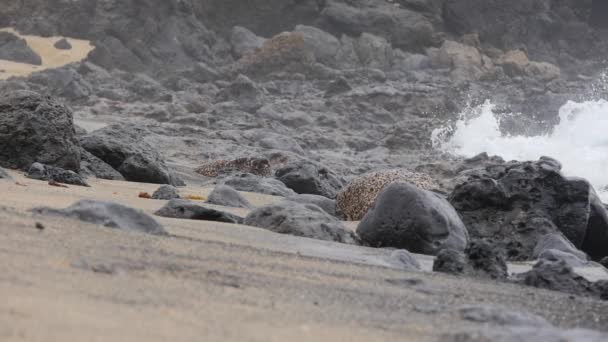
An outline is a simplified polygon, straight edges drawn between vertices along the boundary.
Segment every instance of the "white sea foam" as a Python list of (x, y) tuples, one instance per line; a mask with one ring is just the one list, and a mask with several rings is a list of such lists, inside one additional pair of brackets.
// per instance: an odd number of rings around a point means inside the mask
[(563, 165), (563, 173), (568, 176), (574, 176), (586, 178), (591, 182), (604, 201), (608, 202), (608, 101), (601, 100), (578, 103), (570, 101), (559, 110), (560, 122), (550, 134), (531, 137), (503, 135), (499, 128), (499, 118), (492, 112), (493, 104), (488, 101), (477, 107), (467, 109), (461, 115), (461, 119), (453, 126), (435, 130), (432, 136), (433, 146), (454, 154), (471, 157), (482, 152), (503, 157), (506, 160), (536, 160), (541, 156), (550, 156), (560, 161)]

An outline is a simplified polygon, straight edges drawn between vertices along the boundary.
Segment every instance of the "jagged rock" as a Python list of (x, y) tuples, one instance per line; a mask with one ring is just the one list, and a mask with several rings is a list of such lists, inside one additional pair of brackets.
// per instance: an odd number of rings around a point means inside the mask
[(467, 270), (469, 274), (481, 276), (486, 276), (495, 279), (506, 279), (508, 275), (508, 270), (506, 261), (500, 250), (496, 250), (493, 245), (485, 241), (479, 240), (470, 242), (465, 251), (466, 259), (469, 270)]
[(599, 287), (573, 271), (573, 269), (564, 260), (555, 261), (545, 260), (541, 260), (529, 271), (521, 274), (517, 274), (515, 280), (520, 284), (557, 291), (583, 296), (600, 297), (602, 294)]
[(232, 214), (207, 207), (189, 200), (179, 199), (172, 199), (162, 207), (162, 208), (155, 212), (155, 215), (165, 217), (172, 218), (196, 220), (211, 221), (230, 223), (242, 223), (243, 219), (240, 217)]
[(71, 50), (72, 48), (72, 46), (68, 40), (64, 38), (62, 38), (53, 44), (56, 49), (65, 50)]
[(362, 66), (384, 70), (388, 69), (392, 66), (393, 54), (392, 46), (386, 39), (367, 33), (363, 33), (355, 43), (355, 50)]
[(598, 262), (601, 264), (601, 265), (608, 269), (608, 257), (606, 257), (602, 259)]
[(170, 200), (178, 198), (180, 198), (179, 192), (178, 191), (174, 186), (164, 184), (166, 185), (161, 185), (152, 195), (152, 199), (163, 200)]
[(468, 239), (466, 228), (452, 206), (438, 194), (418, 188), (412, 184), (404, 183), (393, 183), (382, 191), (371, 208), (357, 227), (357, 233), (364, 242), (374, 247), (390, 247), (403, 248), (415, 253), (436, 255), (442, 248), (449, 248), (459, 251), (463, 251), (467, 245)]
[(342, 77), (341, 77), (336, 80), (331, 82), (328, 86), (325, 92), (325, 97), (331, 97), (340, 94), (345, 93), (352, 90), (352, 88), (346, 79)]
[(286, 197), (296, 195), (294, 191), (288, 188), (281, 182), (272, 178), (266, 178), (247, 173), (242, 173), (240, 174), (231, 175), (221, 179), (220, 183), (234, 188), (239, 191), (244, 191)]
[(209, 195), (207, 201), (208, 203), (225, 206), (241, 208), (253, 208), (253, 205), (237, 191), (233, 188), (229, 186), (223, 185), (217, 185)]
[(29, 168), (25, 176), (29, 178), (34, 179), (48, 181), (54, 181), (60, 183), (82, 186), (89, 187), (86, 181), (78, 174), (73, 171), (69, 170), (65, 170), (57, 167), (50, 166), (39, 163), (33, 163)]
[(358, 177), (349, 182), (338, 194), (336, 198), (336, 203), (340, 212), (344, 214), (345, 218), (351, 221), (361, 220), (372, 206), (379, 194), (383, 190), (392, 183), (397, 182), (404, 182), (413, 184), (423, 189), (430, 190), (440, 188), (432, 178), (424, 174), (416, 173), (403, 169), (392, 169), (390, 170), (381, 170), (368, 173)]
[(82, 200), (65, 209), (58, 209), (41, 207), (31, 210), (35, 213), (45, 215), (52, 215), (77, 219), (82, 221), (107, 227), (130, 231), (136, 231), (156, 235), (168, 235), (163, 226), (151, 217), (140, 210), (136, 209), (112, 202), (93, 200)]
[(312, 204), (316, 205), (321, 208), (326, 212), (331, 215), (335, 217), (339, 217), (336, 211), (336, 204), (335, 200), (330, 199), (324, 196), (309, 194), (299, 194), (297, 195), (288, 197), (284, 200), (305, 204)]
[[(109, 165), (102, 160), (93, 155), (81, 147), (81, 153), (80, 174), (87, 176), (93, 176), (100, 179), (114, 180), (123, 181), (125, 180), (123, 176)], [(80, 134), (79, 136), (83, 136), (87, 134), (86, 130), (85, 132)]]
[(439, 252), (433, 264), (433, 271), (447, 273), (456, 275), (463, 274), (469, 276), (504, 280), (508, 277), (508, 268), (504, 257), (500, 251), (496, 250), (492, 244), (482, 240), (476, 240), (469, 243), (464, 253), (450, 248), (444, 249)]
[(318, 206), (311, 204), (302, 204), (289, 201), (283, 201), (276, 204), (266, 206), (255, 209), (245, 218), (245, 224), (270, 230), (277, 233), (286, 234), (322, 240), (332, 241), (350, 244), (358, 244), (358, 239), (354, 233), (343, 226), (339, 220), (328, 214)]
[(302, 194), (312, 194), (324, 196), (328, 198), (335, 198), (338, 192), (344, 186), (344, 181), (333, 171), (322, 165), (303, 159), (289, 163), (289, 164), (275, 170), (275, 177), (297, 193)]
[(0, 59), (2, 59), (22, 63), (37, 65), (42, 65), (42, 59), (35, 51), (31, 49), (25, 40), (9, 32), (0, 32)]
[(467, 263), (466, 256), (462, 252), (451, 249), (442, 249), (437, 255), (434, 261), (433, 266), (433, 272), (439, 272), (446, 273), (456, 275), (463, 274), (467, 267)]
[(70, 109), (51, 98), (28, 91), (15, 91), (0, 95), (0, 165), (10, 169), (27, 169), (34, 161), (68, 170), (76, 171), (80, 170), (80, 148), (73, 124), (73, 115)]
[(538, 260), (559, 261), (563, 261), (571, 267), (573, 268), (586, 266), (588, 264), (587, 260), (579, 258), (576, 255), (559, 250), (555, 249), (548, 249), (541, 252), (538, 256)]
[(185, 184), (178, 177), (169, 170), (161, 156), (153, 147), (143, 140), (143, 136), (146, 132), (133, 126), (124, 126), (115, 124), (90, 133), (79, 138), (83, 148), (108, 164), (122, 174), (127, 181), (142, 182), (161, 184), (168, 184), (178, 186)]
[(258, 49), (262, 47), (266, 39), (258, 36), (246, 28), (239, 26), (235, 26), (232, 30), (230, 36), (230, 42), (233, 54), (236, 58), (240, 58), (250, 53), (254, 52)]
[(253, 157), (245, 157), (232, 160), (218, 160), (203, 162), (201, 166), (196, 169), (196, 172), (207, 177), (217, 177), (222, 174), (226, 174), (232, 172), (241, 172), (248, 173), (260, 176), (270, 176), (272, 173), (272, 169), (269, 160), (265, 158)]
[(533, 258), (533, 251), (541, 236), (550, 233), (561, 233), (578, 248), (589, 255), (595, 260), (599, 260), (608, 253), (605, 247), (608, 243), (608, 214), (590, 184), (583, 179), (567, 178), (562, 175), (560, 162), (543, 156), (539, 161), (498, 163), (477, 170), (469, 175), (468, 179), (456, 187), (450, 196), (450, 201), (461, 216), (472, 238), (482, 238), (491, 237), (497, 241), (497, 247), (504, 250), (509, 260), (529, 260)]

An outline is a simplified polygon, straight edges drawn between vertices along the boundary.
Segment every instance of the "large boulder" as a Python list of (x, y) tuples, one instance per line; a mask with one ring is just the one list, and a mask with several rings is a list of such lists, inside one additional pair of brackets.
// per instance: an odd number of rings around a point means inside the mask
[(520, 162), (496, 163), (477, 170), (455, 188), (450, 197), (450, 201), (459, 213), (473, 238), (494, 238), (497, 242), (497, 248), (503, 249), (510, 260), (533, 260), (533, 252), (540, 238), (546, 234), (560, 232), (577, 248), (590, 255), (596, 261), (608, 254), (608, 213), (587, 180), (564, 177), (561, 173), (561, 164), (554, 159), (543, 157), (539, 160), (532, 162)]
[(403, 182), (413, 184), (420, 188), (428, 190), (438, 189), (439, 187), (432, 178), (424, 174), (412, 172), (404, 169), (390, 169), (370, 172), (351, 180), (338, 194), (336, 198), (336, 203), (337, 207), (347, 220), (356, 221), (361, 220), (373, 205), (381, 191), (393, 182)]
[(0, 32), (0, 59), (29, 64), (38, 65), (42, 65), (42, 59), (36, 52), (31, 49), (25, 40), (9, 32)]
[(112, 202), (93, 200), (82, 200), (65, 209), (58, 209), (42, 207), (31, 210), (37, 214), (58, 216), (77, 219), (82, 221), (116, 229), (141, 232), (156, 235), (167, 235), (166, 229), (150, 216), (140, 210)]
[(311, 204), (302, 204), (289, 201), (283, 201), (276, 204), (266, 206), (253, 210), (245, 219), (245, 224), (266, 229), (277, 233), (286, 234), (322, 240), (332, 241), (350, 244), (358, 244), (358, 239), (354, 233), (348, 229), (336, 218), (328, 214), (318, 206)]
[(80, 147), (76, 135), (73, 123), (73, 115), (70, 109), (51, 98), (28, 91), (17, 91), (0, 94), (0, 165), (10, 169), (27, 169), (34, 161), (69, 170), (78, 171), (80, 167)]
[(146, 132), (133, 126), (125, 126), (115, 124), (90, 133), (79, 138), (83, 148), (92, 154), (105, 162), (122, 174), (127, 181), (153, 183), (158, 184), (183, 185), (183, 182), (169, 170), (160, 153), (143, 140), (143, 136)]
[(299, 159), (275, 170), (275, 177), (285, 184), (285, 185), (299, 194), (309, 194), (320, 195), (329, 198), (335, 198), (338, 192), (344, 185), (344, 181), (336, 173), (324, 166), (305, 159)]
[(392, 183), (378, 197), (357, 228), (357, 232), (363, 242), (375, 247), (391, 247), (407, 249), (409, 252), (436, 255), (441, 249), (448, 248), (458, 251), (464, 251), (468, 241), (468, 234), (465, 226), (452, 206), (442, 197), (436, 193), (418, 188), (412, 184), (404, 183)]

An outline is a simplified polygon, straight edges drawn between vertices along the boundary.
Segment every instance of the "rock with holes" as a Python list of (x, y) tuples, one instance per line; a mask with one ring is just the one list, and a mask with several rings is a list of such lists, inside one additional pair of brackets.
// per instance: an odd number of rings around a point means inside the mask
[(258, 208), (251, 212), (245, 219), (245, 224), (266, 229), (278, 233), (329, 241), (339, 242), (349, 244), (358, 244), (358, 238), (352, 231), (348, 229), (336, 218), (328, 214), (318, 206), (311, 204), (302, 204), (289, 201), (283, 201), (278, 203)]
[(459, 251), (463, 251), (467, 245), (468, 239), (467, 230), (454, 209), (444, 198), (433, 192), (421, 189), (409, 183), (393, 183), (384, 189), (358, 226), (357, 232), (363, 242), (374, 247), (387, 247), (404, 248), (411, 252), (416, 253), (435, 255), (442, 249), (449, 248)]
[(244, 157), (231, 160), (216, 160), (203, 162), (196, 170), (196, 172), (207, 177), (217, 177), (222, 174), (227, 174), (233, 172), (247, 173), (262, 176), (270, 176), (272, 173), (271, 165), (268, 159), (257, 157)]
[(439, 185), (430, 177), (424, 174), (412, 172), (404, 169), (390, 169), (370, 172), (356, 178), (348, 183), (338, 194), (336, 198), (337, 207), (347, 220), (356, 221), (361, 220), (372, 206), (381, 192), (389, 185), (395, 182), (403, 182), (410, 183), (420, 188), (428, 190), (439, 188)]
[(172, 199), (161, 208), (155, 212), (155, 215), (164, 217), (194, 220), (211, 221), (230, 223), (241, 223), (244, 221), (241, 217), (205, 206), (189, 200), (181, 199)]
[(58, 216), (72, 218), (106, 227), (129, 231), (134, 231), (157, 235), (167, 235), (166, 229), (150, 216), (140, 210), (112, 202), (93, 200), (82, 200), (65, 209), (58, 209), (43, 207), (31, 210), (37, 214)]
[(33, 162), (39, 162), (47, 165), (59, 167), (67, 170), (78, 171), (80, 167), (80, 148), (73, 123), (73, 114), (69, 108), (50, 97), (27, 91), (21, 90), (0, 94), (0, 166), (12, 169), (27, 169)]
[(505, 163), (499, 161), (476, 171), (454, 189), (450, 196), (450, 201), (459, 213), (473, 238), (491, 238), (497, 241), (496, 247), (502, 249), (510, 260), (530, 260), (534, 258), (534, 251), (541, 238), (547, 234), (562, 234), (575, 246), (597, 261), (608, 254), (608, 213), (588, 181), (581, 179), (564, 177), (561, 172), (561, 164), (555, 160), (547, 157), (542, 157), (538, 161), (522, 162), (513, 161)]

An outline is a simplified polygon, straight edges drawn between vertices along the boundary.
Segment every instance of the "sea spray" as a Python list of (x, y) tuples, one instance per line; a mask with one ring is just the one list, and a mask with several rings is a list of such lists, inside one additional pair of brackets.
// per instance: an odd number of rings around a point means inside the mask
[(431, 139), (434, 147), (453, 154), (469, 157), (485, 152), (502, 157), (506, 160), (535, 160), (542, 156), (548, 156), (558, 159), (563, 165), (564, 175), (586, 178), (591, 182), (604, 201), (608, 201), (608, 101), (596, 100), (578, 103), (570, 101), (559, 110), (559, 122), (549, 134), (536, 136), (515, 136), (502, 133), (500, 129), (500, 117), (493, 112), (494, 106), (489, 100), (478, 106), (465, 109), (457, 122), (448, 127), (437, 129), (433, 132)]

